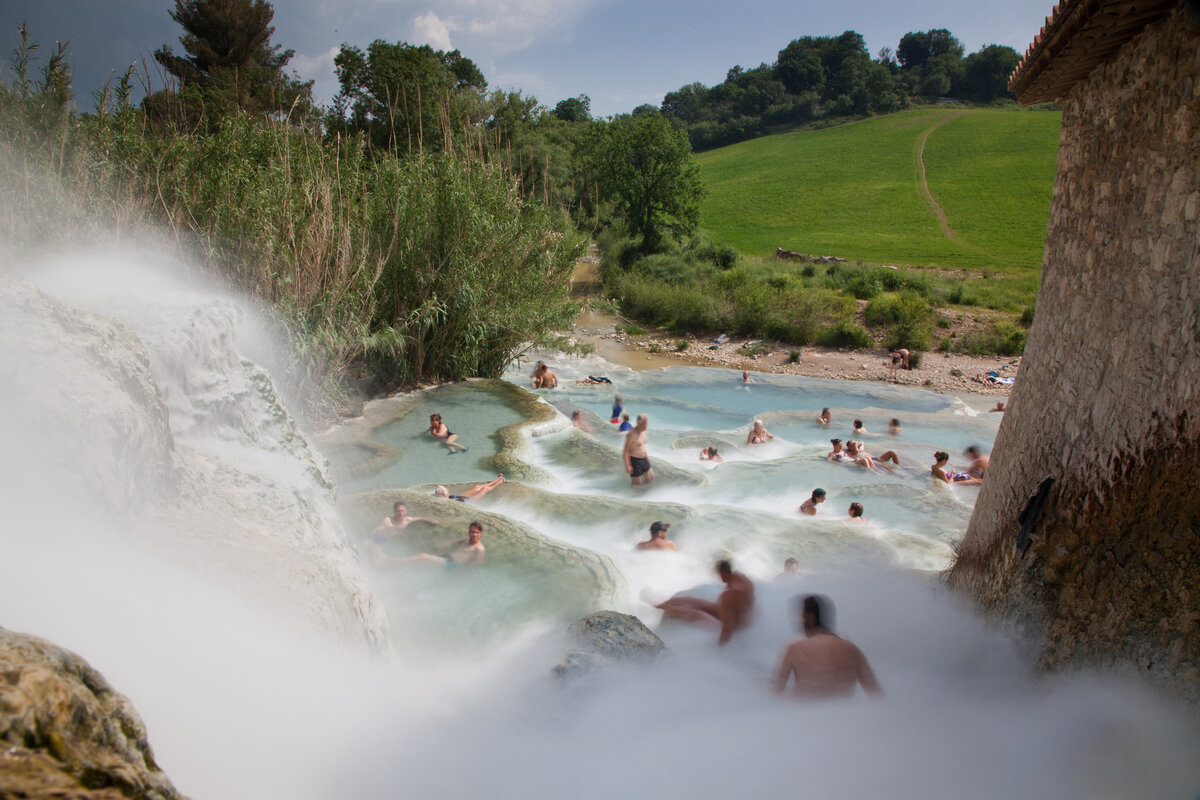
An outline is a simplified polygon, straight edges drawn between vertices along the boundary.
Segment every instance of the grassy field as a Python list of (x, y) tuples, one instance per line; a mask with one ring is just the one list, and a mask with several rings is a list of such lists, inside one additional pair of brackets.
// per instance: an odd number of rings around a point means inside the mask
[[(1002, 274), (998, 281), (1023, 294), (1037, 290), (1058, 144), (1061, 113), (1012, 110), (915, 109), (827, 129), (775, 135), (700, 154), (697, 158), (710, 193), (702, 204), (703, 226), (748, 256), (771, 257), (776, 247), (870, 263), (980, 270)], [(917, 154), (922, 136), (928, 132), (923, 156), (930, 193), (946, 214), (949, 236), (920, 189)]]

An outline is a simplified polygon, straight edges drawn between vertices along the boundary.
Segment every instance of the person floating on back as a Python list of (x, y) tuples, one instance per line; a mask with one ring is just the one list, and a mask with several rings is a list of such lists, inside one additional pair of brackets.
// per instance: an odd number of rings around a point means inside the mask
[(468, 451), (467, 447), (457, 443), (458, 435), (451, 432), (442, 420), (441, 414), (431, 414), (429, 432), (436, 438), (442, 441), (449, 451), (447, 455)]
[(823, 698), (853, 695), (860, 684), (867, 694), (880, 695), (882, 690), (865, 656), (858, 647), (833, 633), (833, 605), (829, 599), (820, 595), (810, 595), (795, 598), (798, 627), (803, 631), (805, 638), (794, 642), (785, 648), (772, 680), (773, 689), (781, 694), (786, 691), (789, 681), (794, 679), (792, 695), (798, 698)]

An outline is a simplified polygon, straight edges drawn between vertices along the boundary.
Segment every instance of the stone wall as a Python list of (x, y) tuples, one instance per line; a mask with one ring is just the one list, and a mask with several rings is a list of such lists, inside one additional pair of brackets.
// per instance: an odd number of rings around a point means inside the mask
[[(1036, 317), (987, 475), (950, 581), (1029, 637), (1047, 668), (1081, 664), (1144, 674), (1195, 702), (1200, 702), (1200, 406), (1200, 35), (1200, 27), (1181, 5), (1125, 44), (1111, 60), (1073, 88), (1064, 103), (1061, 146)], [(1025, 555), (1017, 551), (1018, 517), (1029, 495), (1046, 476), (1056, 479)]]

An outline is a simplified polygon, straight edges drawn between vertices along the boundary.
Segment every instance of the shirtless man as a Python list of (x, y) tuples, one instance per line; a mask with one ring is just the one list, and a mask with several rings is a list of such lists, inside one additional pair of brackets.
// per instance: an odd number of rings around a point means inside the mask
[(867, 521), (862, 515), (864, 510), (862, 504), (857, 502), (852, 502), (850, 505), (848, 510), (849, 520), (857, 522), (866, 523)]
[(899, 436), (902, 430), (901, 424), (898, 418), (892, 418), (889, 423), (889, 435), (894, 436)]
[(674, 597), (656, 606), (664, 612), (664, 618), (669, 617), (710, 625), (720, 622), (719, 646), (727, 644), (734, 632), (748, 626), (753, 615), (755, 593), (753, 584), (746, 575), (734, 571), (728, 559), (716, 563), (716, 570), (726, 587), (715, 602), (693, 597)]
[(788, 557), (784, 563), (783, 571), (776, 579), (777, 581), (784, 580), (793, 580), (799, 578), (799, 563), (797, 559), (793, 557)]
[(482, 563), (485, 556), (485, 548), (481, 540), (483, 532), (483, 525), (477, 521), (472, 521), (469, 525), (467, 537), (444, 545), (441, 549), (448, 552), (445, 556), (423, 553), (410, 557), (391, 560), (390, 563), (408, 563), (429, 562), (440, 563), (449, 568), (460, 566), (474, 566)]
[(707, 446), (700, 451), (700, 460), (710, 461), (719, 463), (724, 461), (723, 457), (719, 454), (717, 446)]
[(853, 422), (853, 433), (856, 435), (870, 435), (866, 430), (863, 423), (861, 419), (855, 419)]
[(817, 505), (825, 501), (827, 494), (823, 487), (814, 489), (810, 498), (805, 500), (799, 507), (799, 512), (809, 516), (815, 516), (817, 513)]
[(984, 454), (976, 445), (971, 445), (964, 451), (964, 455), (973, 460), (966, 472), (977, 478), (982, 479), (984, 476), (990, 463), (990, 455)]
[(646, 448), (648, 420), (647, 414), (639, 414), (637, 418), (637, 425), (627, 432), (623, 450), (623, 455), (626, 471), (631, 477), (631, 487), (650, 483), (655, 477), (649, 461)]
[(460, 495), (451, 494), (445, 486), (441, 485), (437, 486), (434, 493), (437, 496), (462, 502), (484, 496), (500, 485), (504, 483), (506, 478), (500, 473), (495, 479), (486, 483), (476, 485)]
[(744, 370), (742, 373), (742, 383), (745, 384), (754, 383), (755, 381), (751, 376), (749, 370)]
[(541, 372), (539, 376), (534, 379), (534, 388), (555, 388), (559, 385), (556, 373), (547, 366), (542, 364)]
[(406, 504), (399, 500), (393, 507), (393, 515), (384, 518), (381, 522), (371, 533), (372, 537), (379, 538), (394, 535), (394, 531), (406, 529), (409, 524), (415, 522), (422, 522), (435, 525), (440, 524), (435, 520), (423, 517), (409, 517)]
[(673, 542), (666, 538), (667, 530), (671, 524), (659, 521), (655, 521), (650, 527), (650, 538), (646, 541), (636, 543), (636, 548), (640, 550), (679, 550), (678, 546)]
[(574, 427), (586, 433), (591, 433), (593, 428), (584, 420), (582, 411), (576, 409), (571, 416), (571, 422)]
[(818, 594), (796, 599), (798, 622), (805, 635), (805, 639), (794, 642), (785, 649), (772, 680), (773, 688), (781, 694), (785, 692), (790, 678), (795, 678), (792, 696), (800, 698), (823, 698), (853, 695), (860, 684), (868, 694), (879, 695), (883, 692), (866, 658), (858, 647), (834, 634), (832, 627), (832, 602)]

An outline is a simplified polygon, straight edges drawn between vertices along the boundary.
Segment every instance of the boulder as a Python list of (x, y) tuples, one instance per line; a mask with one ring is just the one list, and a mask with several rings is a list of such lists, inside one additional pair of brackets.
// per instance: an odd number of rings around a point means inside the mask
[(143, 722), (127, 698), (113, 689), (104, 677), (79, 656), (42, 639), (0, 628), (0, 738), (6, 745), (0, 753), (0, 798), (133, 798), (137, 800), (185, 800), (155, 762)]
[(662, 640), (636, 617), (612, 611), (599, 611), (582, 618), (570, 626), (567, 633), (577, 647), (567, 653), (552, 671), (559, 679), (578, 677), (596, 668), (621, 664), (644, 664), (652, 662), (664, 648)]

